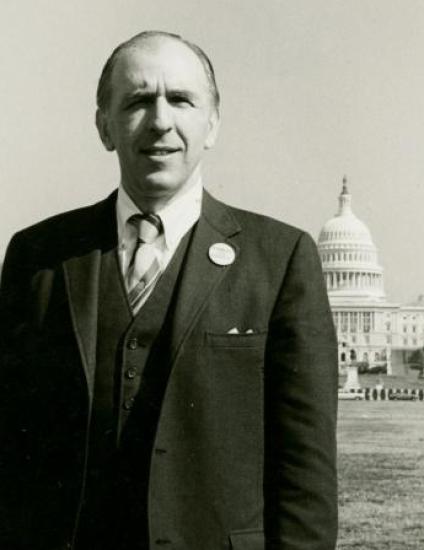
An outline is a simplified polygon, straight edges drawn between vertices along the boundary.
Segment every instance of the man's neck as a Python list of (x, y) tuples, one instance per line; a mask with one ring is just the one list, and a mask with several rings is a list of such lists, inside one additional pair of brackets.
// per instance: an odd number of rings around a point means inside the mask
[(140, 186), (140, 192), (136, 193), (122, 180), (121, 184), (130, 198), (141, 212), (150, 212), (154, 213), (158, 212), (187, 192), (201, 180), (200, 170), (196, 170), (185, 183), (174, 192), (161, 194), (150, 195), (143, 193)]

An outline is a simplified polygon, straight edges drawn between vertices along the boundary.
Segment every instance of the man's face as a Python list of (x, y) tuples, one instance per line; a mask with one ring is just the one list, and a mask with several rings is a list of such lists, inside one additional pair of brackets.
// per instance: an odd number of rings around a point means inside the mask
[(218, 114), (212, 102), (207, 79), (202, 63), (187, 46), (175, 40), (155, 38), (141, 43), (133, 48), (121, 51), (112, 73), (112, 93), (109, 107), (105, 113), (98, 113), (97, 123), (101, 137), (107, 149), (116, 149), (119, 159), (123, 185), (132, 198), (142, 197), (147, 199), (170, 198), (193, 179), (200, 169), (200, 164), (204, 151), (213, 145), (218, 127)]

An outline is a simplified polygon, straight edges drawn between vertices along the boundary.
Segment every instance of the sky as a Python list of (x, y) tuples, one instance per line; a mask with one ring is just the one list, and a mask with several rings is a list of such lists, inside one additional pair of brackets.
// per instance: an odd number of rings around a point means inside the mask
[(263, 213), (305, 229), (316, 239), (324, 222), (335, 214), (343, 177), (346, 173), (356, 215), (369, 226), (385, 273), (386, 291), (391, 301), (408, 302), (424, 291), (424, 257), (421, 251), (423, 229), (424, 183), (424, 3), (420, 0), (222, 0), (141, 1), (137, 0), (0, 0), (0, 100), (1, 112), (0, 135), (0, 258), (14, 232), (48, 216), (100, 200), (116, 187), (120, 179), (116, 157), (103, 149), (94, 126), (95, 92), (101, 68), (116, 44), (145, 29), (173, 31), (202, 46), (213, 60), (222, 97), (222, 121), (218, 143), (207, 155), (204, 168), (204, 184), (216, 197), (237, 206)]

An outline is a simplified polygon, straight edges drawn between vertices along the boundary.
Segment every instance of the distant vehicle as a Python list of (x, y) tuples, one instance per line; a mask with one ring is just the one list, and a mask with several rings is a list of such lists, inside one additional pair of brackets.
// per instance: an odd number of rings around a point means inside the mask
[(338, 398), (342, 400), (364, 400), (364, 395), (365, 394), (361, 393), (351, 392), (342, 389), (338, 391)]
[(417, 400), (417, 395), (413, 394), (391, 393), (393, 394), (389, 395), (389, 400), (394, 400), (409, 401), (413, 401)]

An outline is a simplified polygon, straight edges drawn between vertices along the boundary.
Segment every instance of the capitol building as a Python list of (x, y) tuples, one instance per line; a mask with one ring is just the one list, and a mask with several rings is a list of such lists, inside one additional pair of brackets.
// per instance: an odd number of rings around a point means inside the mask
[(420, 297), (414, 304), (400, 304), (389, 301), (385, 294), (383, 269), (379, 263), (377, 250), (368, 228), (352, 211), (351, 196), (348, 190), (346, 177), (344, 178), (342, 191), (339, 197), (339, 208), (337, 214), (325, 223), (318, 238), (318, 248), (337, 334), (338, 342), (339, 372), (343, 374), (349, 364), (353, 362), (365, 368), (379, 368), (388, 374), (403, 374), (409, 357), (413, 351), (424, 347), (424, 298)]

